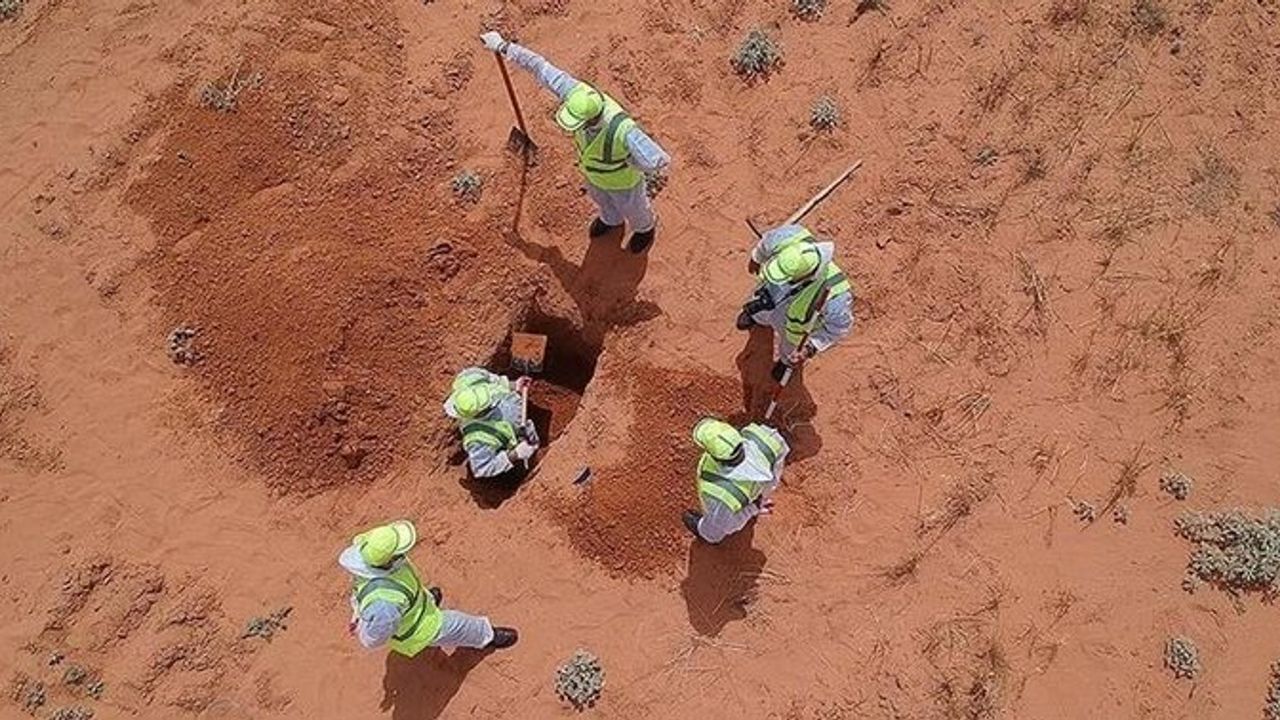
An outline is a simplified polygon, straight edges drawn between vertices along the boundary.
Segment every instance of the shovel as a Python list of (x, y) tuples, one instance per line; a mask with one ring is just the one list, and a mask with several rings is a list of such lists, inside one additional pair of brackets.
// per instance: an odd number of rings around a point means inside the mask
[(505, 86), (517, 120), (518, 126), (512, 127), (509, 133), (507, 144), (508, 149), (514, 153), (521, 154), (529, 165), (534, 164), (537, 147), (528, 134), (522, 112), (513, 88), (503, 56), (496, 52), (494, 54), (500, 69)]
[[(544, 366), (547, 343), (547, 337), (542, 335), (523, 333), (513, 333), (511, 345), (511, 368), (518, 373), (527, 376), (542, 372)], [(528, 421), (528, 385), (522, 391), (521, 426)], [(528, 468), (529, 461), (525, 459), (525, 467)]]

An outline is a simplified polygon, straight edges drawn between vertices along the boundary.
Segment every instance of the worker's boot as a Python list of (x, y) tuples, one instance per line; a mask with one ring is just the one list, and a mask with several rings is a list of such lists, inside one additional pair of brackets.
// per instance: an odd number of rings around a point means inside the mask
[(589, 237), (593, 239), (600, 238), (611, 233), (621, 227), (621, 225), (607, 225), (600, 217), (594, 218), (589, 227)]
[(436, 606), (441, 607), (443, 598), (442, 590), (438, 587), (428, 587), (428, 592), (432, 597)]
[(702, 517), (701, 513), (690, 510), (685, 510), (682, 516), (682, 520), (685, 527), (697, 538), (701, 537), (698, 530), (699, 523)]
[(655, 235), (656, 226), (646, 231), (633, 233), (628, 241), (627, 248), (632, 254), (641, 254), (647, 251), (653, 243)]
[(744, 308), (738, 316), (735, 325), (738, 330), (747, 330), (759, 324), (753, 318), (754, 313), (749, 308)]
[(518, 640), (518, 631), (514, 628), (494, 626), (493, 631), (493, 639), (483, 648), (487, 650), (498, 649), (503, 649), (513, 646)]

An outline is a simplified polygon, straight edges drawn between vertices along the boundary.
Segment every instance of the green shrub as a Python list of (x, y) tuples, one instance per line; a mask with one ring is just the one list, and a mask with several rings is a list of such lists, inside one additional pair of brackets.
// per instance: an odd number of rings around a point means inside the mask
[(22, 11), (24, 0), (0, 0), (0, 20), (7, 20), (17, 17)]
[(600, 696), (604, 683), (602, 667), (598, 657), (584, 650), (577, 650), (569, 661), (559, 667), (556, 672), (556, 692), (561, 699), (571, 703), (577, 710), (592, 706)]
[(781, 46), (762, 30), (757, 29), (749, 32), (742, 42), (730, 61), (738, 74), (749, 80), (766, 77), (779, 68), (783, 61)]
[(1193, 590), (1197, 581), (1206, 582), (1233, 595), (1249, 591), (1260, 591), (1270, 599), (1280, 595), (1280, 510), (1270, 508), (1260, 517), (1253, 517), (1242, 511), (1186, 513), (1175, 520), (1175, 530), (1178, 535), (1194, 544), (1188, 565), (1189, 582), (1183, 585)]
[(823, 13), (827, 4), (827, 0), (792, 0), (792, 11), (795, 16), (801, 19), (810, 21), (819, 19)]
[(827, 95), (823, 95), (817, 99), (811, 109), (810, 126), (819, 131), (830, 131), (840, 124), (841, 117), (839, 108), (834, 99)]
[(1165, 664), (1174, 674), (1175, 678), (1193, 679), (1199, 674), (1201, 667), (1198, 655), (1198, 648), (1189, 638), (1178, 636), (1167, 640), (1165, 650)]

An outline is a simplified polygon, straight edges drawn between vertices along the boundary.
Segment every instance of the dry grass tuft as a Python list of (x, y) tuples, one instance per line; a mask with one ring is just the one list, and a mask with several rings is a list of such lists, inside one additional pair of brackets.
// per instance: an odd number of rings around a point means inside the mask
[(1032, 329), (1035, 334), (1043, 337), (1048, 331), (1048, 290), (1046, 282), (1033, 263), (1026, 256), (1019, 253), (1016, 257), (1023, 292), (1029, 299), (1031, 304), (1027, 312), (1032, 315)]
[(1122, 499), (1133, 497), (1136, 491), (1139, 477), (1152, 463), (1148, 461), (1141, 461), (1141, 456), (1146, 444), (1141, 442), (1135, 449), (1132, 455), (1121, 464), (1119, 475), (1113, 483), (1107, 500), (1102, 509), (1102, 513), (1110, 512)]
[(1204, 216), (1211, 217), (1215, 216), (1239, 194), (1240, 172), (1213, 148), (1204, 147), (1199, 149), (1199, 165), (1191, 169), (1190, 176), (1190, 201), (1193, 207)]
[(941, 535), (949, 531), (964, 518), (969, 516), (987, 499), (994, 494), (995, 484), (992, 476), (985, 475), (977, 478), (972, 478), (953, 484), (945, 494), (942, 505), (920, 520), (918, 534), (923, 535), (936, 531)]

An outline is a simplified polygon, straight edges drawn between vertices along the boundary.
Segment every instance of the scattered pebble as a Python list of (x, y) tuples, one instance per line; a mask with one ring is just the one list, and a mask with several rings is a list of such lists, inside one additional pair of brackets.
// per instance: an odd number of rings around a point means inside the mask
[(202, 359), (202, 354), (195, 348), (195, 339), (199, 332), (198, 328), (182, 325), (175, 328), (169, 333), (167, 341), (167, 350), (170, 357), (173, 362), (180, 365), (191, 366), (197, 363)]

